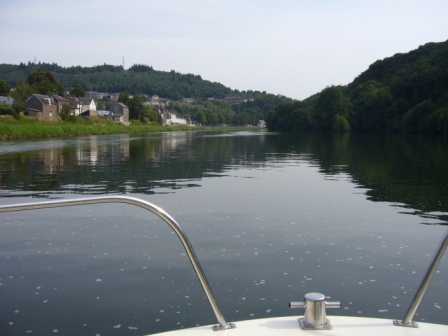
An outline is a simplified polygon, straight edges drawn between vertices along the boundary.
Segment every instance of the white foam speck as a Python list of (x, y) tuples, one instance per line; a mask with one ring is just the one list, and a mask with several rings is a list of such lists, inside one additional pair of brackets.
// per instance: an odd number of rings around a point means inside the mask
[(58, 331), (59, 330), (55, 329), (54, 328), (53, 333), (58, 333)]
[(439, 305), (435, 304), (434, 307), (437, 307), (435, 308), (441, 309), (441, 307)]
[(380, 313), (387, 312), (389, 311), (387, 310), (378, 310)]
[(115, 326), (112, 327), (115, 328), (117, 329), (121, 327), (121, 324), (119, 324)]
[(128, 329), (135, 330), (139, 328), (136, 327), (128, 327)]
[(101, 279), (96, 279), (96, 282), (101, 282), (103, 280)]

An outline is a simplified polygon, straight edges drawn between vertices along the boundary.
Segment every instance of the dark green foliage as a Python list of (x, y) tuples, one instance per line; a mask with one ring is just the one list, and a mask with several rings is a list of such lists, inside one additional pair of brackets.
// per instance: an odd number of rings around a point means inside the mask
[(145, 94), (150, 96), (156, 94), (162, 97), (174, 100), (180, 100), (185, 97), (209, 97), (222, 98), (226, 96), (235, 94), (236, 91), (230, 89), (219, 83), (213, 83), (202, 79), (200, 75), (186, 74), (181, 74), (175, 71), (167, 72), (153, 70), (152, 66), (142, 65), (134, 65), (128, 70), (123, 70), (122, 66), (105, 65), (90, 67), (85, 67), (75, 66), (67, 68), (61, 67), (56, 64), (38, 63), (39, 64), (31, 63), (25, 64), (21, 63), (20, 65), (0, 64), (0, 78), (3, 78), (10, 86), (15, 87), (20, 80), (26, 78), (32, 71), (51, 71), (60, 84), (65, 88), (69, 88), (77, 84), (81, 85), (85, 91), (94, 91), (114, 93), (126, 91), (130, 94)]
[(134, 121), (147, 122), (152, 122), (159, 123), (159, 118), (157, 112), (152, 109), (152, 107), (143, 104), (144, 102), (142, 97), (137, 94), (130, 98), (129, 94), (125, 91), (126, 92), (121, 92), (119, 96), (118, 101), (126, 105), (129, 109), (129, 119)]
[(0, 104), (0, 115), (10, 115), (17, 119), (18, 119), (18, 115), (14, 109), (9, 106), (5, 104)]
[(28, 84), (38, 93), (44, 95), (54, 95), (52, 94), (62, 95), (63, 91), (62, 87), (56, 80), (52, 73), (48, 71), (34, 71), (29, 74), (26, 80), (27, 84)]
[[(353, 130), (375, 132), (395, 132), (448, 133), (448, 41), (440, 43), (429, 43), (417, 49), (406, 54), (397, 54), (392, 57), (377, 61), (346, 87), (329, 87), (304, 101), (310, 106), (311, 125), (313, 129), (328, 131), (346, 131)], [(291, 103), (285, 106), (280, 105), (267, 114), (267, 125), (269, 130), (282, 131), (294, 131), (292, 126), (301, 116), (291, 114), (293, 107)]]
[(8, 96), (10, 92), (10, 87), (5, 80), (0, 80), (0, 96)]
[(333, 124), (333, 131), (336, 132), (342, 133), (345, 132), (350, 132), (351, 129), (349, 124), (345, 117), (338, 114), (337, 113), (334, 117)]
[(70, 91), (70, 94), (76, 97), (81, 98), (85, 96), (85, 92), (81, 85), (79, 84), (75, 84), (73, 90)]
[(333, 130), (334, 126), (333, 124), (336, 114), (346, 119), (350, 118), (352, 114), (352, 105), (349, 98), (345, 97), (341, 86), (331, 86), (324, 89), (319, 95), (315, 104), (313, 113), (314, 125), (316, 129), (327, 131)]
[[(403, 118), (403, 130), (410, 132), (415, 132), (419, 131), (421, 127), (426, 130), (428, 130), (428, 121), (430, 117), (436, 109), (435, 103), (434, 105), (431, 100), (426, 100), (416, 105), (413, 109), (406, 112)], [(425, 121), (425, 123), (422, 122)]]
[(293, 131), (308, 131), (312, 129), (311, 112), (311, 106), (305, 102), (298, 101), (291, 103), (282, 103), (268, 113), (266, 117), (267, 129), (275, 131), (285, 131), (289, 132)]
[[(279, 95), (275, 95), (257, 91), (242, 91), (232, 90), (219, 83), (214, 83), (202, 79), (200, 75), (188, 74), (181, 74), (173, 70), (168, 72), (154, 70), (151, 66), (139, 64), (134, 65), (125, 71), (121, 66), (105, 65), (85, 68), (80, 66), (64, 68), (55, 64), (37, 63), (15, 65), (0, 64), (0, 75), (12, 86), (21, 86), (20, 94), (15, 94), (20, 97), (15, 107), (15, 111), (23, 111), (26, 99), (33, 93), (38, 93), (31, 85), (31, 93), (20, 81), (35, 71), (51, 71), (59, 83), (65, 88), (73, 88), (71, 94), (82, 97), (84, 90), (114, 93), (125, 92), (129, 95), (151, 96), (155, 94), (173, 101), (179, 101), (183, 98), (193, 97), (200, 106), (187, 106), (175, 103), (169, 106), (187, 118), (195, 118), (199, 110), (203, 110), (205, 119), (210, 117), (214, 124), (256, 125), (259, 120), (264, 120), (268, 111), (282, 102), (291, 102), (292, 99)], [(139, 104), (133, 104), (124, 97), (120, 101), (130, 108), (131, 118), (137, 118), (142, 121), (146, 119), (153, 121), (157, 113), (148, 108), (139, 110)], [(227, 96), (237, 96), (246, 98), (248, 102), (232, 106), (221, 100)], [(111, 103), (109, 98), (97, 101), (98, 109), (109, 110)], [(207, 101), (208, 97), (213, 97), (216, 101)]]
[(139, 64), (134, 64), (133, 66), (128, 69), (128, 71), (139, 72), (149, 72), (155, 70), (152, 67), (152, 66), (143, 65)]

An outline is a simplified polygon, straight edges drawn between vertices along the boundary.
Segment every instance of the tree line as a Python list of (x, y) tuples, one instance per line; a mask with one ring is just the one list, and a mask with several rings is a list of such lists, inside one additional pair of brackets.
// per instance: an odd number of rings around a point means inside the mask
[(364, 72), (346, 86), (330, 86), (305, 100), (279, 104), (267, 114), (266, 119), (268, 129), (274, 131), (287, 131), (296, 132), (313, 130), (343, 132), (351, 131), (380, 132), (395, 132), (448, 133), (448, 41), (439, 43), (428, 43), (408, 53), (400, 54), (375, 62)]
[[(65, 68), (55, 64), (29, 62), (28, 64), (21, 63), (18, 65), (0, 64), (0, 81), (9, 87), (16, 88), (11, 95), (15, 100), (13, 108), (16, 112), (25, 111), (25, 100), (34, 93), (49, 94), (61, 93), (63, 87), (66, 91), (70, 88), (70, 94), (79, 97), (84, 95), (85, 91), (94, 91), (112, 93), (121, 93), (121, 102), (130, 104), (130, 110), (131, 118), (154, 121), (154, 112), (143, 106), (144, 102), (154, 94), (172, 101), (169, 109), (179, 113), (186, 117), (205, 125), (231, 124), (236, 125), (257, 125), (258, 121), (265, 119), (267, 112), (282, 102), (291, 102), (291, 99), (281, 95), (275, 95), (258, 91), (244, 91), (232, 90), (219, 83), (214, 83), (202, 79), (200, 75), (188, 74), (181, 74), (173, 70), (166, 72), (154, 70), (152, 66), (140, 64), (135, 64), (125, 71), (122, 66), (115, 66), (106, 64), (92, 67), (86, 67), (74, 66)], [(51, 85), (47, 83), (42, 88), (38, 88), (28, 80), (29, 75), (38, 73), (42, 76), (52, 76)], [(231, 105), (221, 100), (227, 96), (240, 96), (251, 100), (238, 105)], [(98, 108), (107, 111), (114, 102), (107, 96), (96, 101)], [(181, 99), (190, 97), (195, 99), (195, 103), (191, 105), (180, 104)], [(211, 96), (215, 100), (208, 100)], [(134, 97), (129, 100), (130, 95)]]

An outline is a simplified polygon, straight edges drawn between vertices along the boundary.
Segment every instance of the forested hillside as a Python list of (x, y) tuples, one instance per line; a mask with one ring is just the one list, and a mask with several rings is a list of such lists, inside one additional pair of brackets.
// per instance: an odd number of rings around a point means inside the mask
[(125, 71), (122, 66), (104, 65), (89, 67), (74, 66), (66, 68), (54, 64), (40, 63), (31, 63), (25, 64), (21, 63), (20, 65), (0, 64), (0, 78), (4, 79), (11, 87), (15, 87), (20, 80), (24, 80), (31, 72), (44, 70), (52, 72), (62, 87), (67, 89), (77, 84), (81, 85), (85, 91), (93, 91), (115, 93), (126, 91), (130, 94), (145, 94), (150, 95), (154, 94), (174, 100), (179, 100), (184, 97), (223, 97), (234, 93), (235, 92), (219, 83), (213, 83), (202, 79), (200, 75), (186, 74), (181, 74), (172, 70), (171, 72), (155, 71), (152, 67), (143, 65), (135, 65)]
[[(122, 66), (102, 65), (91, 67), (74, 66), (65, 68), (56, 64), (40, 63), (22, 63), (18, 65), (0, 64), (0, 80), (4, 80), (12, 88), (19, 88), (13, 98), (21, 100), (13, 106), (18, 112), (24, 108), (24, 101), (34, 92), (24, 84), (30, 74), (43, 71), (52, 73), (57, 82), (66, 91), (80, 86), (83, 91), (93, 91), (111, 93), (120, 93), (125, 92), (131, 95), (137, 95), (142, 98), (157, 95), (175, 102), (185, 98), (195, 98), (195, 104), (189, 106), (173, 103), (170, 108), (203, 124), (229, 124), (242, 125), (249, 124), (256, 125), (259, 120), (264, 120), (267, 112), (282, 102), (291, 102), (292, 99), (279, 95), (256, 91), (243, 91), (233, 90), (220, 83), (212, 82), (202, 79), (200, 75), (178, 73), (173, 70), (168, 72), (154, 70), (151, 66), (143, 65), (134, 65), (125, 71)], [(236, 96), (251, 100), (237, 105), (231, 105), (220, 100), (227, 96)], [(111, 103), (106, 99), (96, 103), (100, 108), (107, 109)], [(215, 100), (209, 100), (212, 96)]]
[(303, 131), (307, 130), (344, 131), (356, 130), (361, 131), (417, 132), (428, 133), (448, 133), (448, 41), (439, 43), (428, 43), (408, 53), (395, 55), (385, 59), (376, 61), (370, 67), (347, 86), (330, 86), (306, 100), (281, 104), (269, 112), (266, 120), (268, 129), (278, 131)]

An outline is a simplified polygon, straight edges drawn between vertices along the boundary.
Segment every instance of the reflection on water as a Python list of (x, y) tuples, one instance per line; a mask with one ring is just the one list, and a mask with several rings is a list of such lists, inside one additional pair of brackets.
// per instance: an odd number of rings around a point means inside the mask
[[(402, 318), (448, 221), (447, 139), (396, 135), (287, 135), (259, 132), (214, 133), (177, 132), (134, 136), (96, 136), (74, 139), (31, 142), (3, 142), (0, 146), (0, 196), (3, 204), (28, 201), (34, 198), (70, 198), (95, 194), (126, 194), (142, 198), (164, 208), (178, 220), (190, 238), (227, 319), (235, 320), (297, 314), (287, 308), (288, 301), (301, 300), (306, 292), (322, 292), (342, 302), (342, 308), (328, 313), (344, 315)], [(65, 335), (139, 335), (215, 322), (204, 295), (175, 236), (163, 224), (140, 209), (124, 205), (99, 205), (93, 206), (1, 214), (0, 231), (0, 335), (43, 334), (59, 333)], [(446, 304), (440, 299), (448, 293), (446, 281), (448, 264), (443, 260), (415, 320), (448, 324)]]
[(439, 219), (438, 223), (446, 223), (448, 219), (448, 185), (447, 140), (443, 138), (389, 135), (307, 135), (297, 136), (252, 132), (198, 134), (190, 132), (173, 132), (138, 137), (126, 135), (85, 137), (75, 140), (51, 140), (44, 142), (3, 143), (0, 147), (0, 160), (0, 195), (4, 197), (47, 197), (58, 192), (84, 194), (124, 193), (151, 194), (189, 187), (198, 187), (201, 177), (225, 176), (230, 170), (249, 167), (269, 169), (269, 165), (290, 161), (294, 164), (305, 162), (317, 167), (326, 179), (347, 178), (362, 188), (367, 188), (368, 198), (373, 201), (390, 202), (409, 210), (402, 211), (420, 215), (426, 219)]

